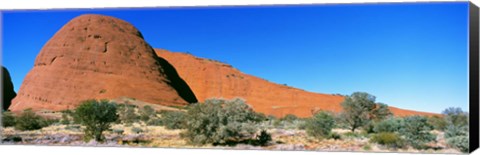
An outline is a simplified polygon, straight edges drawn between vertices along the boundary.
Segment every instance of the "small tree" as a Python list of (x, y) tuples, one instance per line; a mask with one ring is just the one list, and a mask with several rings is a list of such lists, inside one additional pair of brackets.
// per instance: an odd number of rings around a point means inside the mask
[(420, 116), (409, 116), (404, 119), (405, 122), (403, 127), (400, 129), (400, 133), (404, 136), (405, 136), (405, 140), (413, 147), (417, 149), (421, 149), (424, 148), (425, 144), (429, 142), (436, 140), (436, 136), (430, 132), (433, 128), (429, 123), (428, 125), (428, 120), (426, 117)]
[(104, 139), (103, 132), (111, 127), (111, 123), (116, 121), (118, 118), (117, 111), (115, 103), (111, 103), (106, 100), (99, 100), (101, 101), (93, 100), (89, 100), (82, 102), (82, 104), (75, 109), (75, 115), (81, 123), (83, 125), (87, 128), (84, 129), (85, 136), (85, 140), (88, 141), (93, 138), (97, 141), (102, 142)]
[(364, 92), (356, 92), (349, 96), (346, 96), (344, 101), (341, 103), (343, 110), (342, 117), (345, 122), (349, 125), (352, 132), (353, 132), (358, 128), (364, 126), (368, 124), (373, 120), (379, 121), (388, 116), (391, 115), (387, 105), (380, 103), (375, 103), (375, 96), (369, 94)]
[(306, 131), (308, 135), (313, 137), (320, 138), (324, 138), (330, 135), (332, 129), (335, 125), (334, 117), (329, 113), (324, 111), (322, 111), (316, 114), (306, 122)]

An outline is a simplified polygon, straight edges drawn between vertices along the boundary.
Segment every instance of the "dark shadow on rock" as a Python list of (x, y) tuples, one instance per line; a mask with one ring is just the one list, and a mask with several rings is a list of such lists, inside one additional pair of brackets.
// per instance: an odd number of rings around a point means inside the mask
[(164, 70), (163, 72), (165, 73), (170, 81), (168, 84), (170, 85), (176, 90), (180, 97), (181, 97), (186, 101), (190, 103), (197, 103), (198, 101), (196, 97), (191, 89), (185, 81), (181, 78), (176, 70), (173, 65), (172, 65), (166, 60), (160, 57), (156, 56), (157, 62), (159, 62), (162, 67)]
[(9, 73), (7, 69), (3, 66), (2, 67), (2, 79), (3, 85), (2, 92), (3, 100), (2, 102), (3, 106), (3, 110), (7, 110), (11, 104), (12, 99), (16, 97), (17, 94), (15, 93), (13, 84)]

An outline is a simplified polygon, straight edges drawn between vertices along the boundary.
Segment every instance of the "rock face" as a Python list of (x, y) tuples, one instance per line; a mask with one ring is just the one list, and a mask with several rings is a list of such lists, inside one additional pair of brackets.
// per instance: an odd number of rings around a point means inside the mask
[[(175, 52), (171, 52), (161, 49), (155, 49), (157, 55), (164, 58), (175, 66), (180, 75), (187, 83), (191, 88), (200, 102), (202, 102), (206, 99), (211, 98), (222, 98), (229, 99), (237, 97), (245, 99), (256, 111), (275, 116), (282, 117), (288, 114), (293, 114), (300, 117), (308, 117), (320, 110), (326, 110), (334, 112), (338, 112), (342, 111), (341, 103), (344, 99), (344, 96), (324, 94), (309, 92), (295, 88), (273, 83), (263, 79), (243, 73), (229, 65), (216, 61), (207, 59), (199, 58), (189, 54)], [(427, 113), (401, 109), (400, 108), (390, 107), (391, 111), (397, 116), (420, 115), (434, 115), (431, 113)]]
[(112, 99), (120, 97), (129, 97), (156, 104), (176, 106), (186, 105), (197, 101), (195, 96), (189, 87), (179, 76), (174, 68), (166, 61), (156, 55), (152, 47), (144, 41), (142, 34), (132, 25), (122, 20), (111, 17), (99, 15), (82, 15), (73, 19), (61, 28), (44, 46), (35, 61), (33, 69), (26, 76), (16, 98), (12, 102), (11, 111), (17, 111), (29, 108), (36, 110), (60, 110), (73, 108), (85, 99)]
[(10, 75), (8, 71), (5, 67), (2, 66), (2, 72), (3, 86), (2, 91), (3, 95), (2, 107), (3, 105), (3, 110), (7, 110), (11, 104), (12, 99), (17, 95), (14, 90), (14, 88)]

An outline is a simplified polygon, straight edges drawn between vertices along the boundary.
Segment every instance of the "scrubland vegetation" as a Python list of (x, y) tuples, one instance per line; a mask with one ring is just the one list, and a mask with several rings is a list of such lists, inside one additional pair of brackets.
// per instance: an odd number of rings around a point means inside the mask
[(10, 143), (63, 145), (95, 145), (118, 146), (171, 147), (195, 147), (245, 149), (299, 150), (338, 151), (412, 152), (441, 153), (453, 153), (468, 152), (468, 114), (459, 108), (449, 108), (443, 111), (441, 115), (428, 117), (422, 116), (394, 117), (386, 104), (375, 102), (375, 96), (360, 91), (347, 96), (342, 104), (343, 112), (339, 114), (326, 111), (316, 112), (311, 118), (299, 118), (294, 115), (287, 115), (279, 118), (255, 112), (247, 103), (241, 99), (225, 100), (221, 99), (211, 99), (199, 104), (195, 104), (176, 110), (156, 110), (148, 105), (140, 107), (134, 104), (124, 103), (117, 103), (105, 100), (87, 100), (75, 109), (62, 111), (59, 119), (48, 119), (40, 116), (29, 110), (16, 114), (9, 112), (3, 112), (4, 142)]

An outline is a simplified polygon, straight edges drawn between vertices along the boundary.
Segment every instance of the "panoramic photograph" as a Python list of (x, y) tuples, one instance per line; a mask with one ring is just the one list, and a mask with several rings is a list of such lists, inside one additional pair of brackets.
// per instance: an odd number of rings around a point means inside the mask
[(84, 9), (22, 10), (2, 10), (2, 65), (3, 95), (0, 134), (1, 145), (101, 146), (106, 147), (189, 148), (244, 150), (342, 151), (357, 152), (464, 153), (469, 152), (468, 12), (469, 2), (438, 2), (434, 3), (393, 3), (235, 6)]

